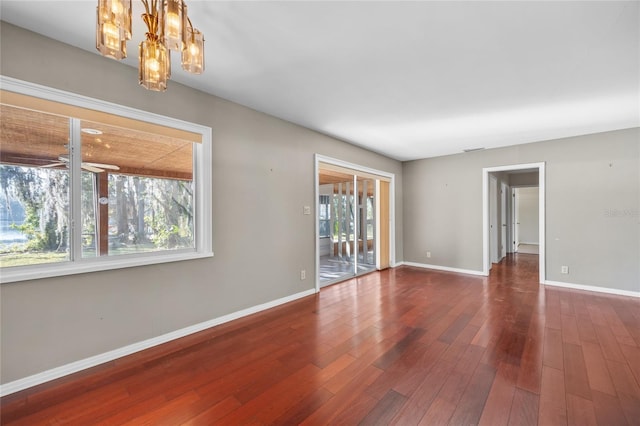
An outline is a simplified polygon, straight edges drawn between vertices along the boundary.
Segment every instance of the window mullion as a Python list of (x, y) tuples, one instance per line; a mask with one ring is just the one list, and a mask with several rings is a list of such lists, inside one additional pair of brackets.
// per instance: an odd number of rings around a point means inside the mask
[(81, 138), (81, 120), (76, 118), (70, 118), (70, 125), (69, 150), (70, 194), (70, 256), (72, 261), (77, 261), (82, 259), (82, 215), (81, 208), (82, 188), (81, 175), (82, 171)]

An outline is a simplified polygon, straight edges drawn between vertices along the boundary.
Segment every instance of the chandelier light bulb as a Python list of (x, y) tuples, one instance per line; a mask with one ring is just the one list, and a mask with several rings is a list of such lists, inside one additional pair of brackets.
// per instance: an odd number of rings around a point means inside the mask
[(166, 20), (165, 35), (168, 37), (180, 37), (181, 25), (181, 21), (179, 16), (175, 13), (168, 13), (166, 16)]
[(120, 40), (120, 33), (117, 27), (108, 21), (103, 27), (105, 44), (109, 49), (117, 50), (119, 48)]
[(113, 0), (111, 6), (112, 13), (116, 15), (116, 16), (120, 16), (123, 12), (124, 11), (124, 7), (121, 2), (117, 0)]
[(190, 43), (189, 48), (190, 54), (194, 56), (198, 55), (200, 52), (200, 50), (197, 44), (195, 43)]
[(151, 71), (155, 74), (157, 74), (160, 68), (160, 65), (157, 59), (153, 58), (149, 60), (149, 66), (148, 64), (150, 71)]
[(188, 43), (187, 44), (187, 48), (182, 51), (182, 67), (184, 70), (194, 74), (201, 74), (204, 70), (204, 36), (200, 31), (192, 27), (190, 21), (188, 21), (187, 36)]

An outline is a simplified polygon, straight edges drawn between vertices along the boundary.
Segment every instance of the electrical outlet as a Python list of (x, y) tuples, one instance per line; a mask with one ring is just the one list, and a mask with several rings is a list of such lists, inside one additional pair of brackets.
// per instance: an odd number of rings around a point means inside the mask
[(309, 206), (303, 206), (303, 214), (306, 215), (310, 215), (311, 213), (311, 207)]
[(301, 280), (305, 280), (306, 278), (306, 270), (301, 270), (300, 273), (300, 278)]
[(429, 250), (426, 254), (427, 259), (428, 258), (431, 258), (431, 253)]
[(567, 266), (561, 266), (561, 273), (564, 274), (568, 274), (569, 272), (569, 267)]

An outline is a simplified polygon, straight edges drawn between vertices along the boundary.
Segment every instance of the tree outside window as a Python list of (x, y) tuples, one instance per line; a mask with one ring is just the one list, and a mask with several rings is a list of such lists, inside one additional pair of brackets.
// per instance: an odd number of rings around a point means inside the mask
[[(187, 140), (94, 122), (75, 120), (82, 130), (79, 140), (74, 140), (71, 130), (74, 118), (45, 113), (8, 105), (2, 105), (0, 159), (0, 262), (1, 268), (73, 261), (74, 253), (83, 258), (124, 255), (195, 248), (194, 215), (193, 142)], [(79, 210), (72, 207), (73, 161), (79, 161)], [(73, 217), (73, 211), (79, 211), (80, 217)], [(81, 237), (73, 239), (74, 233), (79, 233)]]

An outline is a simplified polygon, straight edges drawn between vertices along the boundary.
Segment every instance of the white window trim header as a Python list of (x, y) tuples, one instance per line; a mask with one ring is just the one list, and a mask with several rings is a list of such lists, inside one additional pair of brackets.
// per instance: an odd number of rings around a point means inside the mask
[(93, 259), (89, 261), (80, 260), (20, 267), (3, 268), (0, 277), (0, 283), (6, 283), (100, 271), (212, 257), (212, 205), (211, 200), (212, 156), (211, 143), (213, 130), (209, 127), (124, 106), (0, 75), (0, 86), (2, 90), (111, 114), (163, 126), (170, 127), (202, 135), (202, 143), (194, 143), (195, 156), (194, 173), (196, 189), (195, 207), (196, 219), (196, 249), (168, 251)]

